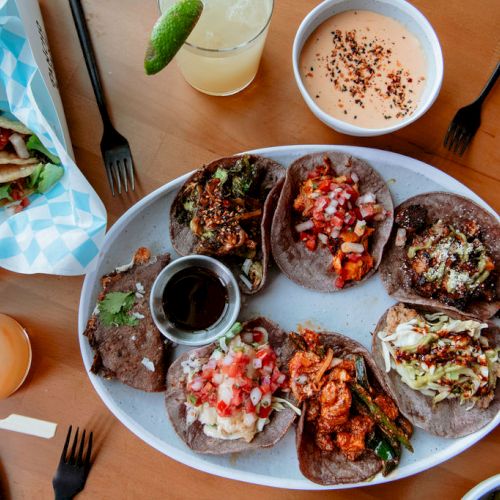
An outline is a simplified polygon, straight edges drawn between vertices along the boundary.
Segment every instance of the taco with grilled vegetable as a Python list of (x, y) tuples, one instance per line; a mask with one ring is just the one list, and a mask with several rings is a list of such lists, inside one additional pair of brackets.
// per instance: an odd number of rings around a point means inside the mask
[(402, 445), (413, 452), (410, 441), (413, 430), (411, 423), (401, 414), (379, 370), (367, 350), (357, 342), (337, 333), (302, 330), (299, 334), (291, 333), (289, 337), (291, 342), (295, 344), (295, 352), (288, 364), (291, 392), (297, 402), (302, 405), (302, 413), (296, 430), (296, 441), (300, 470), (311, 481), (324, 485), (346, 484), (369, 480), (381, 471), (386, 476), (399, 465)]
[(441, 437), (456, 438), (471, 434), (488, 424), (500, 411), (500, 389), (496, 379), (500, 376), (500, 365), (498, 357), (500, 343), (500, 329), (494, 325), (453, 312), (448, 312), (428, 307), (416, 307), (399, 303), (388, 310), (380, 320), (374, 332), (372, 349), (374, 358), (380, 369), (384, 371), (386, 380), (401, 410), (413, 424)]
[(172, 205), (170, 230), (172, 243), (179, 254), (186, 255), (193, 253), (210, 255), (221, 260), (231, 267), (238, 281), (242, 292), (248, 294), (256, 293), (263, 287), (266, 280), (270, 249), (269, 241), (272, 212), (281, 188), (285, 172), (284, 167), (269, 159), (249, 154), (216, 160), (195, 172), (181, 188)]
[(237, 322), (230, 331), (216, 343), (184, 353), (170, 367), (167, 378), (166, 406), (169, 417), (176, 432), (187, 445), (196, 452), (210, 454), (223, 454), (257, 449), (272, 446), (283, 437), (294, 420), (296, 412), (301, 413), (281, 393), (287, 388), (288, 378), (286, 374), (288, 355), (283, 346), (287, 335), (277, 325), (264, 318), (257, 318), (241, 324)]
[(388, 187), (376, 171), (364, 161), (342, 153), (327, 152), (308, 155), (297, 160), (289, 167), (273, 221), (271, 241), (273, 257), (282, 271), (293, 281), (304, 287), (326, 292), (336, 292), (364, 281), (374, 274), (381, 260), (383, 249), (389, 237), (393, 221), (393, 205)]
[(500, 305), (500, 224), (497, 218), (467, 198), (452, 193), (432, 192), (410, 198), (396, 208), (395, 225), (380, 268), (381, 278), (389, 294), (398, 300), (426, 306), (440, 307), (486, 319), (495, 315)]
[(20, 122), (8, 119), (4, 116), (0, 116), (0, 206), (11, 205), (17, 213), (29, 204), (28, 195), (35, 193), (45, 193), (62, 177), (64, 171), (59, 158), (48, 151), (36, 135)]

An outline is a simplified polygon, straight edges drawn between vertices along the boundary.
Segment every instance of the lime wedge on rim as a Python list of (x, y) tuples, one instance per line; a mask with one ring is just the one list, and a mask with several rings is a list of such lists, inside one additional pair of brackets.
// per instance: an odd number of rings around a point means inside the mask
[(195, 26), (203, 10), (203, 4), (201, 0), (180, 0), (162, 15), (154, 25), (146, 52), (144, 63), (145, 70), (147, 75), (155, 74), (168, 65), (168, 64), (182, 46)]

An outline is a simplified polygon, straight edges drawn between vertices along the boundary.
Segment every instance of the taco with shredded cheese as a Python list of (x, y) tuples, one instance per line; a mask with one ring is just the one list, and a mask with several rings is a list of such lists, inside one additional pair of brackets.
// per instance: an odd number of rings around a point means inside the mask
[(500, 225), (498, 218), (467, 198), (452, 193), (432, 192), (412, 197), (396, 208), (394, 230), (386, 249), (380, 269), (381, 278), (389, 294), (399, 301), (448, 309), (486, 319), (496, 315), (500, 305)]
[(220, 259), (232, 269), (243, 293), (250, 294), (258, 292), (265, 284), (269, 262), (270, 246), (269, 242), (272, 213), (281, 189), (285, 173), (284, 167), (269, 159), (254, 155), (245, 155), (219, 159), (196, 171), (181, 188), (172, 205), (170, 231), (172, 243), (179, 254), (186, 255), (194, 253), (208, 255)]
[(384, 371), (387, 384), (395, 396), (400, 409), (413, 424), (441, 437), (456, 438), (471, 434), (488, 424), (500, 411), (500, 385), (497, 380), (500, 375), (499, 351), (500, 329), (494, 325), (458, 313), (427, 307), (417, 307), (400, 303), (388, 310), (380, 320), (373, 335), (373, 356), (380, 369)]
[(326, 152), (308, 155), (297, 160), (289, 167), (273, 221), (271, 239), (273, 256), (280, 269), (293, 281), (304, 287), (327, 292), (336, 292), (364, 281), (374, 274), (381, 260), (383, 249), (389, 237), (393, 221), (393, 205), (389, 190), (385, 182), (373, 168), (364, 161), (342, 153)]
[(198, 453), (223, 454), (251, 450), (274, 445), (287, 431), (299, 410), (283, 397), (283, 392), (288, 387), (287, 362), (290, 355), (283, 347), (287, 335), (277, 325), (264, 318), (257, 318), (241, 324), (237, 322), (230, 331), (215, 343), (184, 353), (169, 368), (167, 379), (166, 405), (168, 414), (176, 432), (189, 447)]
[(10, 205), (17, 213), (29, 204), (28, 196), (33, 193), (43, 193), (48, 191), (62, 176), (64, 172), (59, 158), (49, 152), (41, 142), (38, 137), (20, 122), (8, 119), (4, 116), (0, 116), (0, 206)]

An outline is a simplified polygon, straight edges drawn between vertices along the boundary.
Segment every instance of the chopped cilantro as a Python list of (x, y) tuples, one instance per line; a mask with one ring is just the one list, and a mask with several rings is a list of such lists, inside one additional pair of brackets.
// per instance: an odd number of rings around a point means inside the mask
[(128, 313), (133, 306), (135, 301), (135, 296), (134, 292), (109, 292), (98, 305), (99, 311), (99, 316), (102, 323), (106, 326), (136, 326), (139, 322), (138, 318), (134, 317)]
[(218, 167), (214, 175), (214, 178), (216, 178), (220, 180), (220, 185), (222, 185), (227, 181), (228, 177), (228, 173), (226, 169)]
[(197, 397), (193, 394), (188, 394), (188, 400), (191, 404), (196, 405), (197, 401)]

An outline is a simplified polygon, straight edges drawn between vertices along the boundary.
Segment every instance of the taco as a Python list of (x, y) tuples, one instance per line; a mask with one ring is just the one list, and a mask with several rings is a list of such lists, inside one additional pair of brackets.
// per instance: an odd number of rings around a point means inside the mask
[(176, 432), (187, 445), (196, 452), (210, 454), (223, 454), (250, 450), (272, 446), (283, 437), (292, 423), (298, 410), (285, 399), (278, 397), (281, 389), (287, 386), (286, 365), (289, 354), (282, 348), (286, 335), (277, 325), (264, 318), (257, 318), (241, 324), (236, 323), (232, 330), (216, 343), (184, 353), (169, 367), (167, 379), (166, 406), (169, 417)]
[(293, 281), (304, 287), (326, 292), (335, 292), (355, 285), (374, 274), (381, 260), (383, 248), (389, 237), (393, 221), (393, 205), (388, 187), (376, 171), (364, 161), (342, 153), (327, 152), (308, 155), (298, 159), (289, 167), (273, 221), (271, 239), (273, 256), (280, 269)]
[(357, 342), (337, 333), (324, 332), (319, 334), (309, 330), (303, 330), (300, 334), (290, 333), (290, 341), (295, 343), (296, 351), (289, 363), (290, 383), (292, 393), (298, 403), (302, 403), (302, 412), (296, 432), (296, 441), (300, 470), (311, 481), (324, 485), (351, 483), (369, 480), (380, 471), (386, 476), (398, 465), (401, 454), (401, 444), (413, 452), (410, 440), (413, 430), (410, 423), (401, 415), (381, 374), (367, 350)]
[(109, 379), (115, 379), (134, 388), (149, 392), (165, 391), (168, 348), (166, 340), (154, 324), (149, 306), (149, 300), (152, 284), (160, 272), (170, 261), (170, 254), (164, 254), (153, 258), (148, 248), (141, 247), (135, 252), (132, 262), (117, 269), (101, 278), (102, 288), (96, 307), (89, 320), (84, 335), (88, 337), (89, 343), (95, 354), (93, 363), (90, 371)]
[(500, 280), (500, 225), (497, 218), (467, 198), (452, 193), (432, 192), (410, 198), (396, 208), (395, 225), (380, 268), (381, 279), (389, 294), (398, 300), (425, 306), (440, 307), (486, 319), (495, 315), (499, 308)]
[(413, 424), (441, 437), (456, 438), (471, 434), (488, 424), (500, 411), (500, 384), (496, 384), (500, 371), (498, 356), (500, 341), (500, 328), (454, 312), (445, 312), (429, 307), (416, 307), (399, 303), (388, 310), (379, 321), (374, 332), (372, 349), (374, 358), (379, 368), (385, 372), (385, 379), (395, 397), (400, 409)]
[(269, 261), (270, 245), (269, 241), (272, 212), (281, 188), (285, 173), (284, 167), (269, 159), (254, 155), (243, 155), (216, 160), (195, 172), (181, 188), (172, 205), (170, 230), (172, 243), (179, 254), (186, 255), (193, 253), (210, 255), (221, 260), (232, 268), (243, 293), (250, 294), (256, 293), (263, 287), (266, 280)]
[(63, 170), (59, 158), (49, 152), (37, 137), (27, 128), (19, 122), (8, 119), (4, 116), (0, 116), (0, 206), (15, 205), (17, 212), (29, 204), (28, 196), (33, 193), (42, 193), (47, 191), (63, 176)]

